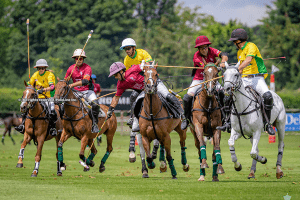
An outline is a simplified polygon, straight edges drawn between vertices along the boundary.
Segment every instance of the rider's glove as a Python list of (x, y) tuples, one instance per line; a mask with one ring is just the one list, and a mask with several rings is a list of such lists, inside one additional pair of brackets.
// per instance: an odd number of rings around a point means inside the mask
[(107, 114), (107, 119), (111, 118), (112, 115), (114, 111), (114, 108), (110, 106), (108, 111)]
[(42, 94), (44, 91), (45, 90), (41, 89), (37, 91), (38, 94)]

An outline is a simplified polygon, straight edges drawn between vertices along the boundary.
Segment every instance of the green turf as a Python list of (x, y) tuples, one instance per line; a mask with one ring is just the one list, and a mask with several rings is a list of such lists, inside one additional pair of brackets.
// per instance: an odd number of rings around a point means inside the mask
[(268, 157), (268, 163), (264, 165), (257, 163), (256, 179), (247, 180), (252, 160), (250, 154), (251, 146), (250, 141), (242, 138), (237, 141), (235, 146), (238, 160), (243, 166), (243, 171), (235, 172), (231, 159), (227, 142), (229, 134), (223, 132), (221, 143), (221, 151), (225, 174), (219, 176), (220, 182), (211, 182), (212, 164), (211, 160), (212, 146), (208, 143), (207, 150), (208, 163), (210, 167), (206, 172), (206, 182), (197, 182), (200, 175), (198, 155), (192, 135), (188, 133), (186, 144), (187, 161), (190, 166), (190, 172), (183, 172), (181, 165), (179, 139), (178, 134), (172, 131), (172, 154), (177, 172), (177, 180), (171, 180), (170, 168), (166, 173), (159, 173), (159, 166), (158, 159), (155, 160), (157, 167), (149, 172), (150, 179), (142, 179), (140, 158), (134, 163), (129, 163), (128, 154), (129, 136), (121, 136), (118, 132), (114, 138), (113, 151), (106, 163), (106, 171), (99, 174), (100, 161), (105, 152), (107, 138), (103, 135), (103, 141), (94, 160), (97, 164), (88, 172), (83, 172), (83, 167), (78, 163), (79, 159), (80, 142), (73, 138), (69, 139), (64, 145), (64, 161), (68, 166), (62, 177), (56, 177), (56, 149), (54, 140), (45, 143), (39, 173), (37, 178), (30, 177), (34, 166), (34, 157), (37, 149), (33, 144), (25, 148), (24, 168), (16, 168), (22, 135), (13, 135), (17, 145), (13, 146), (9, 137), (5, 137), (5, 145), (0, 144), (0, 199), (115, 199), (212, 199), (282, 199), (287, 193), (294, 199), (300, 199), (300, 147), (299, 132), (293, 133), (288, 132), (285, 138), (285, 150), (283, 156), (283, 165), (284, 177), (278, 180), (275, 176), (276, 172), (275, 165), (277, 158), (277, 143), (269, 144), (267, 135), (263, 133), (259, 145), (260, 155)]

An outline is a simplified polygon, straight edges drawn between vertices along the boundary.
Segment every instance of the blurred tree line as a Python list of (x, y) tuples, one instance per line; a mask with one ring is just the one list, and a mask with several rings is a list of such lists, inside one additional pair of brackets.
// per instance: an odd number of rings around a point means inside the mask
[[(228, 24), (217, 23), (212, 16), (201, 13), (201, 7), (189, 8), (181, 4), (177, 5), (175, 0), (87, 0), (83, 1), (69, 0), (20, 0), (16, 1), (8, 0), (0, 0), (0, 50), (2, 59), (0, 59), (0, 87), (23, 88), (23, 80), (28, 80), (27, 32), (26, 23), (28, 17), (30, 21), (29, 29), (30, 41), (30, 55), (31, 75), (36, 71), (33, 67), (38, 59), (43, 58), (47, 60), (50, 67), (58, 77), (63, 78), (68, 67), (75, 62), (71, 57), (75, 49), (83, 48), (90, 30), (95, 30), (85, 49), (87, 57), (85, 62), (91, 66), (102, 88), (115, 88), (116, 82), (115, 78), (108, 78), (109, 66), (114, 62), (123, 60), (126, 54), (119, 50), (122, 40), (131, 36), (137, 43), (137, 48), (142, 48), (148, 51), (152, 57), (162, 65), (194, 66), (192, 60), (195, 52), (194, 43), (197, 36), (206, 35), (213, 44), (210, 46), (229, 53), (230, 63), (236, 63), (236, 47), (228, 40), (232, 31), (237, 28), (245, 28), (249, 35), (249, 41), (256, 43), (264, 58), (286, 56), (287, 60), (271, 60), (265, 61), (268, 71), (271, 72), (271, 64), (276, 65), (280, 70), (276, 75), (276, 88), (281, 89), (285, 88), (298, 89), (300, 85), (300, 72), (299, 68), (300, 52), (299, 46), (300, 38), (300, 2), (295, 0), (277, 0), (273, 2), (274, 6), (268, 6), (267, 17), (261, 20), (263, 24), (250, 28), (232, 19)], [(158, 68), (160, 76), (171, 82), (176, 89), (188, 87), (191, 81), (191, 69)]]

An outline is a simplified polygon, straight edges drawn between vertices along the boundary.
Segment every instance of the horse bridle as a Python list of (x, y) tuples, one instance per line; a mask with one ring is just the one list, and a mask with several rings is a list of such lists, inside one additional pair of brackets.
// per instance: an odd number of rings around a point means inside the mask
[[(32, 104), (33, 101), (30, 101), (29, 99), (29, 103), (27, 98), (26, 103), (27, 101), (29, 106), (29, 110), (30, 108), (31, 110), (36, 106), (37, 102), (38, 101), (34, 101), (34, 104), (33, 102)], [(34, 92), (34, 95), (33, 99), (38, 99), (38, 96), (35, 88), (31, 87), (27, 86), (29, 87), (26, 87), (26, 91), (28, 89), (34, 90), (35, 94)], [(23, 100), (23, 97), (22, 98)]]
[[(154, 80), (152, 77), (150, 77), (146, 80), (144, 80), (145, 89), (147, 86), (148, 81), (152, 81), (151, 82), (156, 84), (153, 84), (154, 89), (154, 93), (151, 94), (156, 94), (157, 92), (157, 87), (158, 83), (157, 85), (158, 80), (155, 81)], [(158, 79), (158, 75), (157, 74), (155, 75), (157, 78)], [(151, 68), (155, 68), (153, 67), (148, 67)]]
[(238, 71), (239, 77), (237, 77), (237, 79), (240, 78), (239, 82), (235, 83), (235, 81), (224, 81), (224, 84), (227, 82), (231, 83), (233, 86), (231, 87), (231, 91), (239, 91), (239, 88), (240, 90), (242, 83), (243, 85), (241, 78), (240, 79), (241, 75), (238, 70), (237, 68), (233, 67), (227, 67), (227, 69), (234, 69)]

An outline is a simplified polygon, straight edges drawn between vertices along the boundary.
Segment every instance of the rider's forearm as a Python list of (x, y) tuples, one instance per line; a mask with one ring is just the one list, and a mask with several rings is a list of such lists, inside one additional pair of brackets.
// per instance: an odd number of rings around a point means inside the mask
[(251, 56), (250, 56), (246, 57), (246, 58), (239, 67), (238, 69), (241, 74), (242, 74), (243, 69), (247, 67), (251, 62), (253, 57)]
[(112, 102), (110, 106), (114, 108), (116, 107), (120, 98), (120, 96), (114, 96), (112, 100)]
[(71, 88), (79, 86), (82, 86), (82, 81), (80, 81), (82, 80), (78, 81), (69, 85), (70, 87)]

